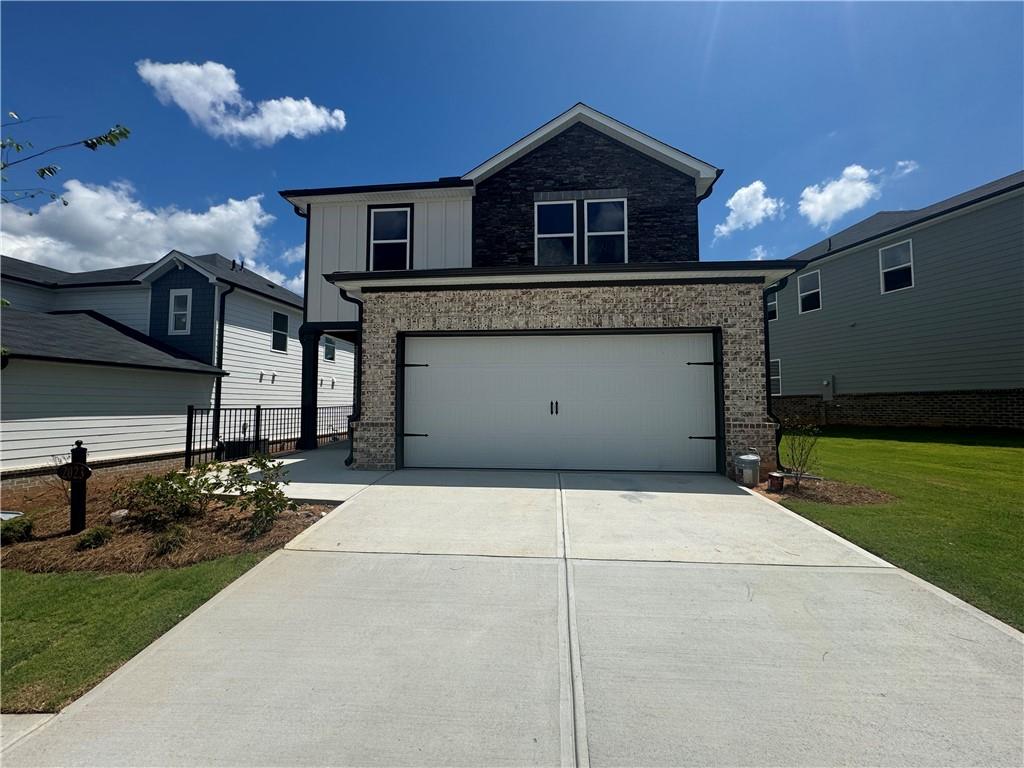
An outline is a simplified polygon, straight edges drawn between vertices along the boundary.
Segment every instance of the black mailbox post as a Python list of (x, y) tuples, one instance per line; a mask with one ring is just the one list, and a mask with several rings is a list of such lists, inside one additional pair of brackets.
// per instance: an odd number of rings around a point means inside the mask
[(57, 473), (60, 478), (70, 483), (70, 533), (78, 533), (84, 530), (86, 525), (86, 502), (87, 490), (86, 483), (92, 472), (86, 462), (87, 456), (87, 450), (81, 440), (77, 440), (70, 452), (72, 461), (59, 467)]

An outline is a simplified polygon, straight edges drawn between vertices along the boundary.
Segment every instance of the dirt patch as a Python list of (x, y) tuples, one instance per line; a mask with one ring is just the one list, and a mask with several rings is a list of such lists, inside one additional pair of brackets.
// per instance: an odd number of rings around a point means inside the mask
[(785, 491), (781, 494), (768, 492), (766, 483), (756, 489), (767, 497), (777, 501), (788, 499), (796, 499), (819, 503), (848, 506), (892, 503), (898, 499), (894, 496), (874, 488), (832, 480), (803, 480), (798, 491), (792, 487), (790, 478), (786, 478)]
[[(80, 534), (70, 535), (68, 505), (61, 483), (56, 481), (41, 490), (4, 493), (4, 509), (23, 511), (33, 524), (33, 540), (4, 546), (0, 552), (0, 566), (32, 572), (94, 571), (119, 572), (138, 572), (155, 568), (180, 567), (224, 556), (279, 548), (332, 509), (330, 505), (300, 505), (296, 511), (285, 511), (278, 518), (270, 531), (254, 540), (247, 537), (248, 525), (246, 518), (228, 502), (218, 503), (203, 517), (185, 522), (188, 531), (184, 544), (169, 554), (158, 555), (153, 552), (154, 533), (132, 525), (113, 525), (114, 536), (110, 541), (94, 549), (78, 551), (76, 547)], [(110, 513), (115, 510), (109, 495), (124, 478), (90, 481), (86, 521), (87, 527), (110, 525)]]

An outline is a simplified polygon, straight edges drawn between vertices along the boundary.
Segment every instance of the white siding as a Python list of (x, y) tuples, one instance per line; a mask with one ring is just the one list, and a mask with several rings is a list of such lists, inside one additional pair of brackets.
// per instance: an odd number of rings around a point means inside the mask
[(52, 291), (46, 288), (30, 285), (9, 280), (4, 280), (0, 289), (3, 298), (7, 300), (13, 308), (26, 311), (45, 312), (53, 310), (55, 301)]
[[(222, 383), (221, 403), (224, 408), (260, 405), (267, 407), (287, 407), (301, 405), (301, 365), (302, 352), (298, 334), (302, 319), (302, 311), (237, 290), (226, 299), (223, 369), (229, 373)], [(323, 361), (323, 343), (321, 339), (320, 352), (320, 375), (318, 405), (352, 405), (352, 345), (338, 341), (335, 362)], [(274, 311), (289, 315), (289, 335), (287, 352), (272, 350), (272, 324)]]
[(50, 465), (52, 455), (66, 455), (75, 440), (83, 440), (93, 460), (183, 451), (187, 405), (210, 406), (215, 377), (206, 375), (14, 359), (3, 372), (3, 396), (1, 405), (0, 464), (4, 468)]
[[(338, 289), (323, 279), (324, 274), (339, 271), (358, 271), (367, 269), (367, 207), (378, 202), (317, 203), (311, 207), (309, 241), (309, 280), (307, 300), (309, 321), (353, 321), (357, 319), (356, 305), (341, 299)], [(457, 199), (420, 200), (413, 202), (413, 269), (419, 269), (471, 267), (472, 239), (472, 199), (465, 197)]]
[(53, 309), (60, 310), (93, 310), (143, 333), (149, 334), (149, 315), (150, 293), (149, 286), (138, 286), (122, 287), (112, 286), (110, 287), (71, 289), (66, 288), (54, 291), (56, 303)]

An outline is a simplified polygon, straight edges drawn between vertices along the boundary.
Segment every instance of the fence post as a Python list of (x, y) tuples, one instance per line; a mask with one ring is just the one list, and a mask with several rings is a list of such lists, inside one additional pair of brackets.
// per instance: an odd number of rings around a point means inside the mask
[(195, 409), (193, 405), (188, 405), (187, 408), (186, 434), (185, 439), (185, 469), (192, 469), (192, 451)]
[(262, 415), (261, 405), (255, 405), (253, 444), (253, 454), (260, 453), (261, 425), (261, 413)]

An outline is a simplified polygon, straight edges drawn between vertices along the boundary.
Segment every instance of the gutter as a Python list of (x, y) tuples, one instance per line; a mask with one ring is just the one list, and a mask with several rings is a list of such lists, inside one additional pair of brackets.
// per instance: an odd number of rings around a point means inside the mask
[(780, 447), (782, 436), (782, 423), (773, 411), (771, 387), (771, 366), (770, 345), (769, 320), (767, 316), (767, 297), (771, 294), (776, 294), (785, 288), (788, 282), (789, 277), (784, 277), (774, 285), (765, 290), (762, 297), (762, 311), (764, 334), (765, 366), (765, 388), (767, 411), (768, 418), (776, 424), (775, 440), (778, 470), (786, 472), (791, 470), (782, 463)]
[(353, 411), (350, 417), (348, 430), (350, 447), (349, 454), (344, 463), (349, 468), (354, 462), (354, 437), (351, 426), (351, 422), (361, 419), (361, 395), (363, 331), (364, 308), (363, 301), (349, 295), (344, 290), (338, 289), (342, 300), (356, 304), (358, 313), (357, 320), (359, 325), (358, 338), (355, 344), (353, 366)]
[[(232, 284), (226, 291), (222, 292), (219, 299), (217, 343), (216, 352), (217, 367), (223, 369), (225, 322), (226, 297), (236, 289)], [(214, 402), (214, 413), (213, 439), (219, 442), (220, 434), (220, 423), (222, 388), (222, 379), (218, 378), (215, 383)]]

